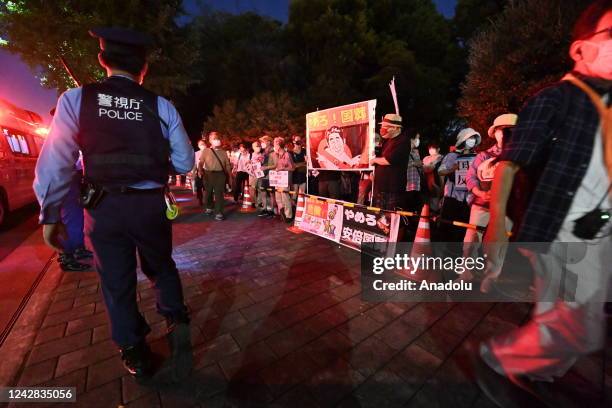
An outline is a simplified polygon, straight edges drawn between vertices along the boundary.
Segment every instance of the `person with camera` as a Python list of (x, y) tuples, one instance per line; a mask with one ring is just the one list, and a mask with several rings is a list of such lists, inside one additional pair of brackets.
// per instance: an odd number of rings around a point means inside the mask
[[(612, 204), (610, 185), (612, 177), (612, 127), (610, 109), (612, 82), (612, 0), (597, 0), (586, 8), (575, 24), (569, 54), (574, 62), (574, 69), (559, 82), (542, 90), (527, 102), (519, 114), (517, 125), (505, 140), (492, 183), (489, 227), (483, 238), (488, 259), (487, 273), (480, 290), (489, 291), (500, 273), (500, 267), (507, 239), (505, 219), (512, 205), (511, 191), (524, 180), (533, 180), (534, 186), (522, 191), (533, 191), (513, 233), (513, 240), (519, 242), (542, 242), (544, 247), (537, 251), (527, 248), (521, 250), (531, 262), (535, 273), (536, 303), (530, 321), (521, 327), (493, 338), (480, 345), (474, 363), (479, 383), (488, 396), (504, 407), (518, 401), (523, 406), (532, 406), (532, 402), (542, 402), (541, 385), (564, 375), (580, 357), (601, 349), (605, 343), (605, 318), (603, 302), (609, 299), (612, 258), (612, 227), (609, 221)], [(575, 278), (573, 289), (562, 282), (564, 274)], [(572, 289), (572, 293), (561, 293), (561, 288)]]
[(172, 225), (166, 214), (165, 186), (170, 172), (186, 173), (192, 169), (194, 162), (194, 151), (177, 111), (169, 101), (147, 90), (141, 85), (147, 73), (147, 50), (152, 44), (152, 39), (143, 33), (121, 28), (97, 28), (90, 31), (91, 36), (99, 39), (101, 49), (98, 60), (107, 73), (107, 79), (67, 91), (59, 98), (55, 115), (37, 163), (34, 188), (41, 207), (41, 221), (45, 243), (60, 252), (66, 227), (61, 223), (60, 210), (62, 201), (68, 193), (79, 149), (83, 155), (83, 176), (86, 186), (82, 194), (82, 203), (85, 208), (85, 231), (94, 253), (94, 260), (111, 326), (111, 338), (119, 347), (124, 365), (131, 375), (141, 378), (151, 375), (151, 354), (144, 338), (151, 330), (137, 307), (137, 253), (142, 271), (153, 283), (157, 298), (157, 311), (166, 318), (171, 355), (164, 367), (165, 380), (175, 382), (187, 377), (193, 367), (188, 313), (184, 302), (181, 281), (172, 254)]

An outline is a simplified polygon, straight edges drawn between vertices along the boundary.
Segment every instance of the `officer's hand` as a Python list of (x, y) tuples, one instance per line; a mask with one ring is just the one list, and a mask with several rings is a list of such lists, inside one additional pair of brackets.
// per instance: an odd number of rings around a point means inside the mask
[(63, 252), (63, 247), (62, 242), (67, 239), (67, 235), (66, 230), (64, 224), (60, 223), (56, 223), (54, 224), (47, 224), (43, 225), (43, 237), (46, 244), (53, 249), (58, 252)]

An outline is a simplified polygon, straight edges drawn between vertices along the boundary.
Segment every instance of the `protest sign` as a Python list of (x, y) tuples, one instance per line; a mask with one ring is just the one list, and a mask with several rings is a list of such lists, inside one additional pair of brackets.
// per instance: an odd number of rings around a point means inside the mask
[(372, 100), (313, 112), (306, 115), (306, 138), (308, 157), (308, 169), (329, 170), (373, 170), (369, 160), (374, 157), (375, 115), (376, 100)]
[(269, 183), (271, 187), (289, 188), (289, 171), (277, 171), (271, 170), (269, 173)]

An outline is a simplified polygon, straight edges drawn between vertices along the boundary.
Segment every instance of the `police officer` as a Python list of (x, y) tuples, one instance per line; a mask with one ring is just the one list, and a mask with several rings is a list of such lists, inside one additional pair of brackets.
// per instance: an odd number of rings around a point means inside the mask
[(153, 43), (148, 36), (132, 30), (119, 28), (98, 28), (90, 31), (90, 35), (100, 40), (101, 51), (98, 58), (108, 77), (101, 82), (66, 91), (58, 100), (57, 109), (37, 164), (34, 186), (41, 208), (40, 220), (46, 244), (59, 251), (65, 230), (61, 222), (59, 208), (69, 189), (74, 165), (80, 149), (83, 155), (84, 180), (93, 185), (96, 195), (102, 190), (102, 197), (94, 208), (85, 208), (85, 231), (94, 253), (94, 259), (111, 324), (112, 338), (119, 348), (124, 365), (132, 375), (142, 378), (151, 374), (150, 352), (144, 337), (151, 331), (138, 309), (136, 298), (137, 279), (136, 270), (138, 252), (142, 271), (152, 282), (155, 288), (158, 312), (164, 316), (168, 324), (168, 338), (172, 354), (163, 369), (173, 382), (186, 377), (191, 370), (192, 358), (187, 312), (177, 269), (172, 257), (172, 226), (165, 214), (164, 187), (172, 166), (177, 173), (187, 173), (194, 165), (193, 149), (177, 111), (167, 100), (145, 89), (141, 85), (147, 71), (146, 50)]

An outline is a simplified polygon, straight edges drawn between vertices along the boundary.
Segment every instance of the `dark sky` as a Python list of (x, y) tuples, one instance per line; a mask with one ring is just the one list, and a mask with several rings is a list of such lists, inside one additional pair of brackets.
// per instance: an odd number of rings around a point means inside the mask
[[(56, 90), (50, 90), (42, 88), (38, 79), (33, 74), (27, 65), (22, 62), (18, 56), (14, 56), (0, 48), (0, 98), (6, 99), (19, 106), (36, 112), (42, 115), (46, 120), (50, 119), (48, 112), (55, 104), (57, 96)], [(232, 13), (238, 13), (246, 11), (251, 11), (270, 16), (283, 22), (287, 21), (289, 0), (184, 0), (186, 11), (190, 13), (196, 13), (200, 7), (207, 7)], [(434, 0), (441, 13), (447, 17), (452, 17), (457, 0)]]

